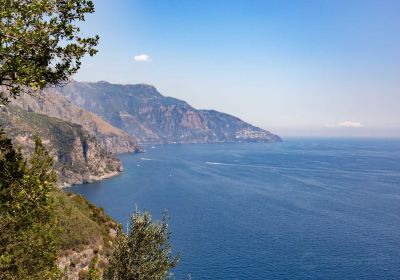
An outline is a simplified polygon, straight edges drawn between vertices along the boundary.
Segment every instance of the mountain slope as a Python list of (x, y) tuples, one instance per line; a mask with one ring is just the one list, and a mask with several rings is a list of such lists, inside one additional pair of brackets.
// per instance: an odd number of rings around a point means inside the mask
[(54, 203), (54, 208), (60, 230), (58, 237), (59, 244), (61, 251), (58, 260), (59, 267), (64, 274), (63, 279), (87, 279), (89, 267), (97, 257), (98, 261), (98, 267), (102, 272), (104, 267), (108, 262), (108, 257), (112, 251), (115, 245), (116, 233), (120, 226), (100, 208), (86, 200), (83, 196), (71, 193), (67, 193), (61, 190), (55, 190), (51, 193)]
[(33, 96), (23, 93), (16, 99), (12, 101), (12, 104), (16, 105), (28, 111), (43, 114), (70, 122), (82, 125), (83, 128), (95, 136), (103, 148), (113, 153), (121, 153), (138, 151), (139, 149), (136, 138), (113, 126), (98, 116), (81, 108), (74, 104), (66, 98), (56, 92), (54, 88), (50, 88), (40, 93), (40, 97)]
[(120, 161), (113, 155), (101, 147), (96, 138), (83, 129), (82, 126), (44, 115), (26, 111), (14, 105), (0, 108), (0, 125), (13, 140), (16, 144), (21, 146), (24, 154), (27, 155), (32, 153), (34, 149), (34, 138), (36, 135), (40, 137), (51, 155), (54, 159), (55, 169), (59, 175), (60, 186), (67, 184), (78, 184), (109, 177), (117, 174), (122, 171), (122, 166)]
[(195, 109), (185, 102), (174, 98), (163, 96), (152, 86), (142, 84), (134, 85), (121, 85), (104, 82), (90, 83), (73, 81), (67, 85), (57, 90), (75, 104), (102, 117), (113, 125), (139, 138), (141, 142), (176, 143), (204, 143), (227, 142), (277, 142), (282, 140), (278, 136), (259, 128), (253, 126), (233, 116), (215, 111)]

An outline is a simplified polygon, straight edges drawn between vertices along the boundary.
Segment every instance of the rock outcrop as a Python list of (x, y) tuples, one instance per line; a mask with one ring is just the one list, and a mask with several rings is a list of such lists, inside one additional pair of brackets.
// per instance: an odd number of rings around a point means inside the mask
[(122, 166), (120, 160), (116, 158), (113, 154), (103, 148), (94, 136), (84, 130), (82, 126), (44, 115), (26, 111), (14, 105), (0, 108), (0, 125), (6, 132), (22, 150), (25, 155), (31, 154), (34, 149), (34, 137), (39, 135), (54, 160), (54, 165), (59, 177), (59, 185), (62, 186), (73, 184), (79, 184), (107, 178), (115, 175), (122, 171)]

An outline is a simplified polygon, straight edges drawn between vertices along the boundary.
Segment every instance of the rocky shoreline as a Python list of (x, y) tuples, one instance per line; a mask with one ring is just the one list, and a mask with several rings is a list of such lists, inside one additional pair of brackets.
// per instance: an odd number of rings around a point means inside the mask
[(83, 182), (74, 183), (72, 184), (64, 183), (58, 184), (59, 189), (63, 189), (71, 187), (77, 185), (87, 184), (95, 182), (104, 180), (109, 179), (116, 176), (120, 175), (122, 173), (122, 169), (121, 171), (118, 171), (107, 173), (101, 176), (93, 176), (91, 177), (87, 180)]

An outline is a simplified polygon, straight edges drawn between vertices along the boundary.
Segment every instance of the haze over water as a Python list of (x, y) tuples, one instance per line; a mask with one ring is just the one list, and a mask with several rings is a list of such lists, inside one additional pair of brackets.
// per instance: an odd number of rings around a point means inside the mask
[(182, 253), (181, 261), (175, 272), (176, 279), (187, 279), (189, 273), (196, 279), (400, 279), (400, 140), (353, 140), (291, 139), (285, 143), (271, 144), (159, 145), (153, 148), (147, 147), (147, 153), (132, 155), (121, 155), (125, 170), (122, 175), (103, 181), (71, 188), (75, 192), (81, 193), (96, 205), (104, 207), (107, 213), (125, 226), (136, 204), (141, 209), (151, 210), (158, 219), (163, 209), (168, 209), (171, 219), (173, 249)]

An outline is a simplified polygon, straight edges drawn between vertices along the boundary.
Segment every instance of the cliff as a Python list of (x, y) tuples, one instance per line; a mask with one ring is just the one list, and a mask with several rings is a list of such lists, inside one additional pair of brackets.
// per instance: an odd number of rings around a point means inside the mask
[(64, 96), (76, 105), (100, 116), (113, 125), (125, 131), (131, 135), (135, 135), (141, 142), (148, 143), (205, 143), (228, 142), (277, 142), (281, 141), (280, 137), (267, 131), (249, 124), (231, 115), (209, 110), (198, 110), (192, 107), (184, 101), (162, 95), (152, 86), (142, 84), (134, 85), (122, 85), (105, 82), (90, 83), (73, 81), (68, 84), (57, 89), (57, 92)]
[(81, 125), (85, 130), (96, 137), (102, 148), (113, 153), (136, 152), (140, 150), (135, 137), (111, 125), (100, 117), (77, 106), (69, 100), (56, 92), (54, 88), (43, 90), (38, 96), (33, 96), (23, 93), (16, 99), (12, 101), (12, 104), (20, 107), (30, 112), (34, 112), (65, 120), (69, 122)]
[(54, 159), (54, 166), (59, 176), (60, 186), (64, 186), (70, 184), (77, 184), (89, 182), (113, 176), (122, 171), (122, 166), (120, 161), (114, 155), (102, 148), (95, 137), (82, 128), (82, 126), (44, 115), (26, 111), (16, 106), (11, 105), (6, 107), (0, 108), (0, 125), (13, 140), (18, 145), (22, 147), (22, 150), (25, 155), (32, 153), (34, 146), (34, 139), (35, 135), (40, 137), (51, 155)]

